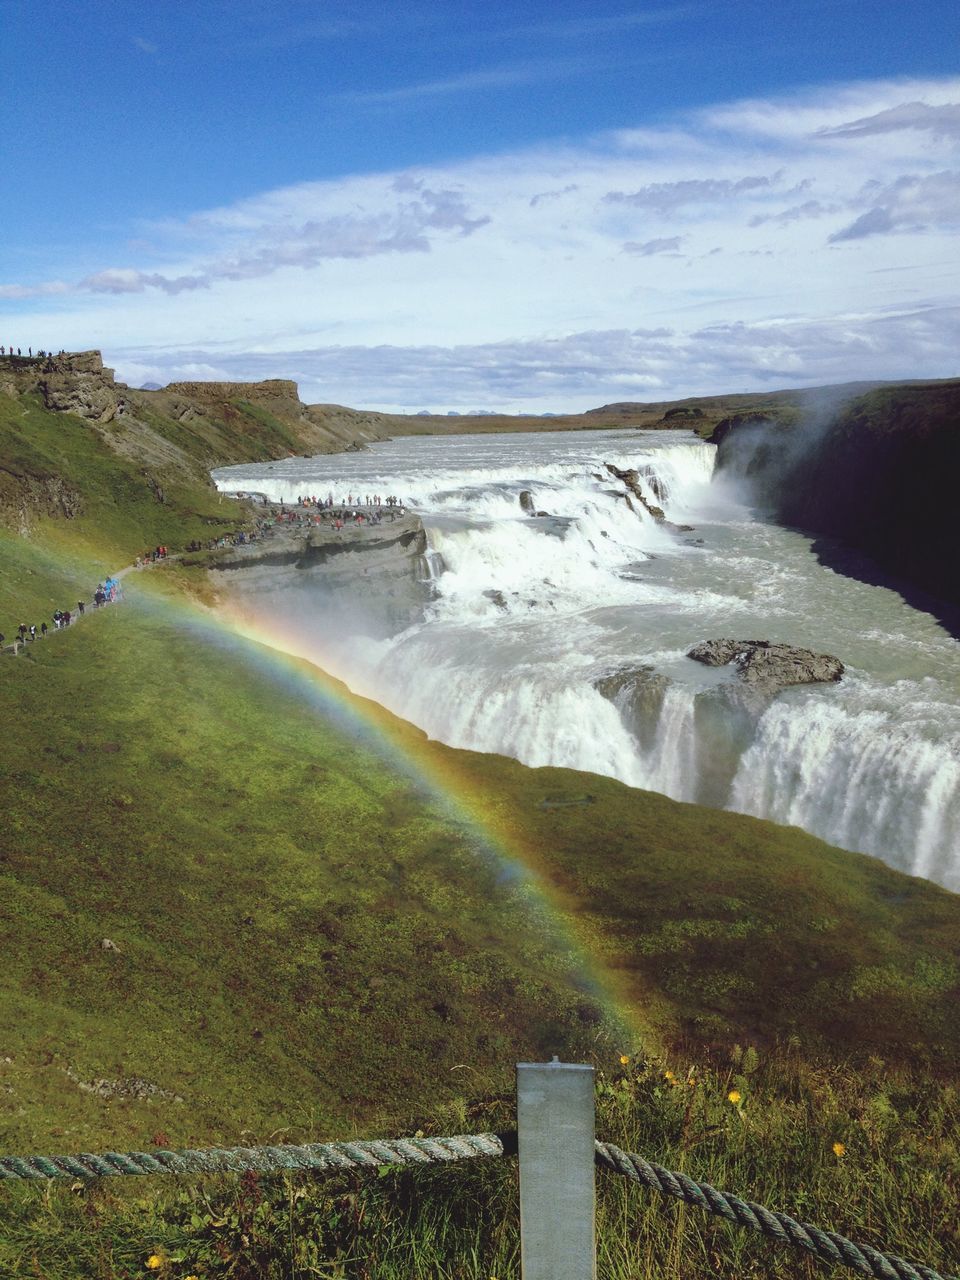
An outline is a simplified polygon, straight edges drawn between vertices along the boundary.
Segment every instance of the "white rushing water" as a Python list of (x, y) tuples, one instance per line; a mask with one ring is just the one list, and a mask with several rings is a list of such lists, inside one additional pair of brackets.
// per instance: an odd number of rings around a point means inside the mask
[[(715, 450), (688, 433), (620, 431), (414, 438), (377, 444), (363, 453), (227, 468), (215, 474), (221, 488), (258, 490), (294, 502), (298, 494), (398, 495), (422, 517), (430, 545), (423, 572), (432, 578), (433, 599), (416, 623), (391, 636), (358, 635), (346, 604), (318, 601), (315, 611), (296, 594), (300, 651), (449, 745), (508, 754), (530, 765), (559, 765), (614, 776), (632, 785), (801, 826), (835, 844), (876, 855), (893, 865), (960, 891), (960, 683), (957, 644), (929, 615), (912, 609), (893, 591), (845, 578), (818, 564), (808, 538), (765, 521), (732, 486), (713, 476)], [(774, 640), (837, 655), (847, 667), (840, 684), (804, 686), (780, 693), (756, 720), (730, 710), (718, 687), (736, 678), (731, 669), (708, 669), (684, 656), (694, 643), (714, 637)], [(689, 533), (658, 524), (605, 468), (638, 469), (644, 496)], [(547, 516), (528, 517), (519, 506), (523, 490)]]

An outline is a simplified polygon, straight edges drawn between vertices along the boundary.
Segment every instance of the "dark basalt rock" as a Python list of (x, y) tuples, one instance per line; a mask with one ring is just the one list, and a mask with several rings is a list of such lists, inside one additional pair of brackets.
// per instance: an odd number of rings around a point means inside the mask
[(718, 445), (717, 472), (748, 481), (755, 501), (772, 512), (777, 521), (817, 535), (812, 549), (821, 562), (848, 576), (898, 590), (912, 606), (933, 613), (955, 637), (960, 637), (960, 557), (943, 551), (956, 545), (956, 479), (960, 466), (960, 378), (924, 383), (866, 388), (832, 388), (825, 402), (810, 391), (801, 402), (802, 414), (792, 425), (764, 418), (748, 421), (741, 415), (718, 425), (711, 438)]
[(618, 708), (639, 740), (643, 749), (648, 750), (653, 746), (656, 736), (657, 726), (664, 696), (670, 682), (668, 677), (658, 672), (650, 665), (624, 666), (593, 680), (593, 687)]
[(641, 468), (639, 473), (648, 483), (654, 496), (659, 503), (666, 501), (669, 495), (666, 486), (653, 467), (649, 465), (646, 465)]
[(519, 503), (522, 510), (529, 515), (533, 515), (535, 511), (535, 503), (531, 492), (525, 490), (520, 493), (519, 498)]
[(659, 522), (664, 522), (665, 516), (663, 509), (651, 503), (645, 498), (639, 483), (640, 475), (636, 469), (623, 470), (610, 463), (604, 463), (607, 471), (621, 481), (654, 519)]
[(490, 589), (482, 591), (483, 596), (489, 599), (499, 608), (504, 611), (508, 608), (504, 593), (499, 589)]
[(723, 639), (704, 641), (688, 651), (687, 656), (708, 666), (721, 666), (731, 663), (735, 665), (740, 678), (752, 694), (769, 697), (788, 687), (801, 684), (839, 681), (844, 673), (843, 663), (835, 657), (792, 646), (766, 641)]

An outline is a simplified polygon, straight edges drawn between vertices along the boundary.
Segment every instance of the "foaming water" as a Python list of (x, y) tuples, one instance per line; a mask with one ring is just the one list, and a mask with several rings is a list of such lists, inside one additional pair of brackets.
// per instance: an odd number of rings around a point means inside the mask
[[(713, 478), (715, 450), (687, 433), (618, 431), (407, 439), (380, 444), (363, 453), (226, 469), (215, 474), (220, 487), (256, 489), (291, 502), (299, 494), (398, 495), (422, 517), (430, 546), (424, 567), (434, 597), (414, 624), (391, 636), (357, 634), (346, 603), (317, 600), (313, 610), (299, 591), (289, 619), (301, 648), (351, 685), (450, 745), (509, 754), (531, 765), (555, 764), (601, 773), (681, 799), (726, 807), (797, 825), (841, 846), (875, 854), (893, 865), (960, 890), (960, 685), (957, 644), (927, 615), (910, 608), (892, 591), (843, 578), (818, 563), (807, 538), (764, 521), (733, 487)], [(837, 655), (848, 667), (841, 684), (787, 690), (754, 716), (738, 711), (723, 695), (733, 673), (704, 668), (684, 656), (693, 643), (716, 636), (775, 640)], [(643, 504), (606, 465), (635, 470)], [(520, 506), (525, 491), (540, 516), (528, 516)], [(658, 524), (647, 508), (662, 507), (668, 522)]]

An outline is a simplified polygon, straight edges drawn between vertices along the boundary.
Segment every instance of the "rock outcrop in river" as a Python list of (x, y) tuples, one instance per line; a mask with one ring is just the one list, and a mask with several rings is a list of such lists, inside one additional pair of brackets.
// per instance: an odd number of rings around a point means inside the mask
[(756, 694), (771, 696), (790, 686), (801, 684), (840, 681), (844, 671), (843, 663), (837, 658), (801, 648), (767, 641), (717, 639), (703, 642), (688, 651), (687, 656), (706, 665), (715, 667), (733, 663), (741, 680)]
[(673, 532), (692, 532), (692, 526), (674, 523), (666, 519), (663, 509), (646, 498), (640, 485), (641, 473), (647, 481), (655, 495), (662, 501), (667, 497), (663, 483), (651, 466), (645, 466), (641, 472), (635, 469), (622, 469), (611, 463), (604, 463), (607, 472), (623, 483), (628, 491), (624, 496), (631, 510), (635, 510), (630, 494), (655, 521)]
[(332, 617), (352, 626), (359, 618), (386, 631), (401, 629), (419, 616), (431, 593), (421, 566), (427, 540), (419, 517), (409, 514), (375, 527), (347, 526), (337, 533), (331, 525), (308, 527), (278, 524), (258, 542), (230, 548), (203, 559), (218, 590), (225, 590), (235, 602), (246, 603), (251, 612), (264, 619), (274, 608), (279, 612), (314, 614), (328, 626)]

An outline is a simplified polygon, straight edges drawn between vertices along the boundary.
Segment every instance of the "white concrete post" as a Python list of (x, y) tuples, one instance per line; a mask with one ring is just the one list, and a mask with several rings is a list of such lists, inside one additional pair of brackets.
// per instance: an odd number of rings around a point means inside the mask
[(594, 1140), (595, 1136), (594, 1071), (590, 1065), (560, 1063), (555, 1057), (553, 1063), (517, 1065), (517, 1097), (520, 1191), (522, 1280), (596, 1280)]

